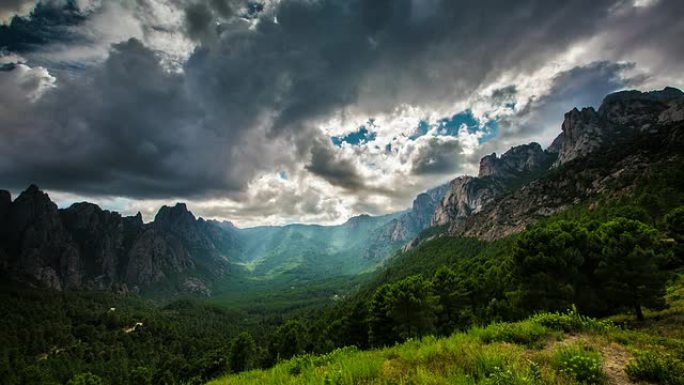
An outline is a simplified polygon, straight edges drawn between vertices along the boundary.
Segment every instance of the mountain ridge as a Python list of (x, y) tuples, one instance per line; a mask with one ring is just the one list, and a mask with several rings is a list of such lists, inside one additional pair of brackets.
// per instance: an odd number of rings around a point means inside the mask
[(37, 185), (31, 185), (13, 201), (10, 192), (0, 190), (0, 269), (12, 278), (61, 290), (75, 288), (127, 291), (162, 291), (212, 295), (212, 284), (233, 274), (250, 274), (269, 279), (284, 274), (320, 277), (360, 273), (375, 268), (400, 248), (411, 248), (423, 240), (421, 232), (431, 227), (445, 228), (437, 233), (490, 240), (518, 232), (538, 220), (606, 192), (628, 189), (631, 178), (682, 154), (684, 110), (684, 94), (673, 87), (651, 92), (625, 91), (607, 95), (597, 111), (593, 108), (573, 109), (565, 114), (560, 134), (546, 150), (534, 142), (515, 146), (500, 155), (493, 153), (481, 158), (478, 176), (462, 176), (418, 195), (409, 210), (380, 216), (358, 215), (336, 226), (292, 224), (284, 226), (263, 226), (241, 229), (229, 223), (195, 217), (183, 202), (161, 207), (152, 222), (144, 223), (140, 214), (128, 217), (84, 201), (60, 210)]

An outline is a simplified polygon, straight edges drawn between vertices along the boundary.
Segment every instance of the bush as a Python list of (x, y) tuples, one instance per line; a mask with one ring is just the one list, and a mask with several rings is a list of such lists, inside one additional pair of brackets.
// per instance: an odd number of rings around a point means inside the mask
[(498, 323), (489, 325), (483, 328), (475, 328), (471, 329), (471, 333), (479, 338), (485, 343), (500, 342), (506, 342), (533, 346), (547, 336), (549, 333), (546, 327), (534, 322), (525, 321), (514, 323)]
[(576, 307), (573, 306), (564, 313), (556, 312), (552, 313), (546, 312), (537, 314), (531, 317), (530, 320), (543, 326), (551, 329), (566, 332), (580, 332), (584, 331), (605, 332), (614, 326), (611, 323), (582, 315), (577, 311)]
[(598, 352), (589, 347), (583, 346), (575, 346), (571, 347), (565, 347), (557, 350), (552, 359), (552, 365), (560, 372), (576, 380), (581, 383), (589, 385), (596, 384), (603, 384), (605, 381), (605, 375), (601, 368), (601, 357)]
[(489, 385), (515, 385), (519, 382), (516, 376), (510, 369), (499, 368), (501, 367), (495, 367), (492, 373), (487, 377), (486, 384)]
[(667, 385), (684, 385), (684, 363), (669, 354), (646, 351), (635, 352), (635, 359), (626, 365), (625, 371), (631, 380), (640, 381), (644, 381)]
[(87, 373), (82, 373), (75, 376), (69, 381), (67, 385), (103, 385), (103, 382), (101, 378), (89, 372), (85, 372)]

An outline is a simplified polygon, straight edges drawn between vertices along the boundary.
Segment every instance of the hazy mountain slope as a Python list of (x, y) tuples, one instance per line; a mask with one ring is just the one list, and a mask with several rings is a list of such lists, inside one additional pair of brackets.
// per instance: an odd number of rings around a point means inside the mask
[(278, 227), (260, 227), (237, 230), (243, 242), (244, 248), (239, 258), (243, 265), (252, 273), (259, 276), (272, 275), (298, 269), (305, 273), (334, 275), (355, 274), (376, 265), (386, 255), (377, 255), (369, 248), (374, 232), (401, 214), (393, 214), (385, 216), (375, 217), (365, 215), (354, 217), (343, 224), (336, 226), (302, 225), (297, 224)]

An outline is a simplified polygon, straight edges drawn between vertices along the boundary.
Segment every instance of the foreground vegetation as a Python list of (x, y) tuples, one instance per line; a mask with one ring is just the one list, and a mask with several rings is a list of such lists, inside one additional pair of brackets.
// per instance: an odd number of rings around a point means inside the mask
[[(223, 377), (210, 383), (211, 385), (290, 384), (487, 384), (495, 385), (588, 384), (626, 384), (644, 381), (667, 385), (684, 385), (684, 324), (679, 322), (684, 314), (682, 293), (671, 296), (672, 309), (664, 312), (650, 312), (639, 328), (633, 329), (608, 321), (602, 321), (582, 316), (575, 311), (560, 313), (540, 313), (522, 321), (510, 323), (494, 323), (484, 327), (476, 326), (440, 339), (430, 336), (379, 349), (362, 351), (354, 347), (341, 348), (324, 355), (302, 355), (280, 363), (268, 370), (256, 370)], [(682, 278), (676, 286), (681, 290)]]

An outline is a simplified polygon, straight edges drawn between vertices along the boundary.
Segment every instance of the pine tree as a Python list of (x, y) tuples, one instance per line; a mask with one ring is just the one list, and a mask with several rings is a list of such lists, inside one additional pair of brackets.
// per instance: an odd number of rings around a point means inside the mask
[(435, 333), (435, 326), (437, 319), (436, 315), (439, 309), (438, 297), (434, 295), (429, 281), (425, 280), (420, 276), (410, 276), (392, 285), (390, 292), (390, 300), (389, 313), (394, 325), (393, 329), (395, 333), (399, 338), (404, 339), (420, 337)]
[(586, 229), (577, 223), (565, 221), (559, 221), (547, 226), (534, 228), (524, 233), (516, 242), (513, 252), (516, 278), (520, 284), (517, 293), (518, 305), (527, 310), (565, 310), (575, 303), (578, 283), (582, 281), (581, 268), (585, 261), (585, 256), (590, 255), (589, 244), (589, 235)]
[(596, 273), (602, 282), (606, 298), (610, 298), (610, 303), (617, 309), (624, 307), (632, 308), (638, 320), (644, 320), (642, 306), (646, 306), (659, 308), (664, 305), (663, 298), (666, 280), (659, 269), (656, 252), (659, 240), (657, 230), (641, 222), (622, 218), (618, 218), (605, 223), (597, 230), (602, 246), (601, 259), (597, 268)]
[(232, 372), (239, 372), (251, 369), (253, 367), (256, 356), (256, 345), (252, 336), (246, 332), (242, 332), (232, 340), (230, 350), (229, 367)]

